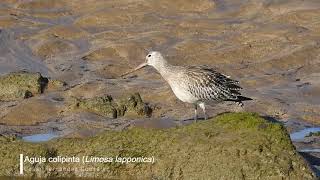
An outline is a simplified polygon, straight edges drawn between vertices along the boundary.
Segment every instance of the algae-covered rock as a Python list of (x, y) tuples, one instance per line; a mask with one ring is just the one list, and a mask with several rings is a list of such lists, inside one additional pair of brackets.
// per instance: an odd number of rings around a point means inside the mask
[(54, 79), (49, 79), (45, 77), (44, 77), (39, 73), (35, 73), (22, 71), (20, 72), (14, 72), (1, 76), (0, 77), (0, 101), (10, 101), (15, 100), (32, 97), (34, 95), (43, 93), (47, 88), (50, 92), (52, 90), (56, 90), (60, 89), (66, 85), (66, 83), (65, 82)]
[[(124, 131), (107, 131), (95, 137), (83, 139), (62, 139), (51, 141), (47, 143), (33, 144), (20, 141), (1, 141), (0, 154), (2, 161), (0, 165), (0, 176), (17, 176), (19, 172), (17, 160), (20, 154), (31, 157), (78, 157), (80, 162), (58, 163), (49, 162), (32, 164), (28, 162), (24, 162), (24, 177), (84, 177), (118, 179), (315, 179), (314, 175), (304, 160), (296, 151), (290, 140), (288, 133), (282, 125), (266, 121), (255, 114), (249, 113), (228, 113), (206, 121), (201, 121), (187, 126), (162, 130), (156, 129), (145, 129), (135, 128)], [(154, 163), (146, 162), (125, 163), (117, 162), (115, 157), (130, 158), (144, 158), (148, 161), (150, 157), (154, 157)], [(105, 162), (82, 162), (82, 157), (103, 157)], [(91, 168), (93, 171), (84, 171)]]
[(88, 99), (78, 100), (77, 105), (78, 108), (85, 109), (100, 115), (112, 118), (116, 118), (117, 116), (117, 111), (115, 107), (114, 108), (114, 103), (111, 96), (108, 96), (104, 97), (97, 97)]
[(306, 137), (319, 136), (320, 136), (320, 131), (316, 132), (310, 132)]
[(84, 109), (103, 116), (111, 118), (116, 118), (120, 116), (129, 115), (150, 116), (152, 112), (152, 109), (143, 102), (141, 98), (139, 93), (135, 93), (133, 94), (127, 95), (123, 97), (116, 101), (114, 101), (112, 97), (108, 95), (109, 96), (101, 97), (97, 97), (86, 99), (80, 99), (76, 100), (76, 106), (79, 108)]
[(33, 95), (43, 93), (44, 90), (48, 83), (48, 79), (44, 77), (39, 73), (19, 72), (15, 72), (2, 76), (0, 76), (0, 100), (3, 101), (17, 100), (18, 99), (27, 98), (33, 96)]
[(135, 94), (130, 94), (126, 96), (123, 97), (117, 101), (117, 111), (120, 116), (127, 115), (132, 115), (136, 114), (142, 116), (144, 115), (149, 117), (150, 115), (151, 117), (152, 110), (150, 107), (143, 102), (139, 93), (133, 93)]
[(11, 142), (15, 141), (19, 139), (16, 135), (4, 135), (0, 134), (0, 142), (4, 142), (3, 141), (7, 142)]

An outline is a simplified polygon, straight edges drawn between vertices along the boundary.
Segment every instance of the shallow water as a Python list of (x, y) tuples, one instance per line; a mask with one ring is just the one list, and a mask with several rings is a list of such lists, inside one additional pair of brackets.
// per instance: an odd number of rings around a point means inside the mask
[(302, 152), (311, 153), (320, 153), (320, 149), (300, 149), (302, 150), (298, 150), (298, 152)]
[(319, 132), (320, 131), (320, 127), (313, 127), (311, 128), (306, 128), (297, 132), (295, 132), (291, 134), (290, 135), (291, 140), (294, 141), (302, 141), (308, 134), (309, 136), (309, 133)]
[(45, 142), (55, 138), (59, 137), (58, 135), (51, 133), (45, 133), (43, 134), (36, 134), (28, 136), (21, 137), (23, 138), (21, 139), (27, 142)]

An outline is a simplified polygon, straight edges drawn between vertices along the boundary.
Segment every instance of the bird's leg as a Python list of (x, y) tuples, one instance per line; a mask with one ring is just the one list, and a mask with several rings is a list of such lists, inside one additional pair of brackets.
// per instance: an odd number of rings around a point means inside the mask
[(198, 117), (197, 112), (197, 104), (194, 104), (195, 111), (194, 109), (195, 112), (194, 117), (194, 121), (197, 122), (197, 115)]
[(205, 105), (204, 103), (199, 103), (199, 107), (203, 110), (204, 115), (204, 119), (207, 120), (207, 117)]

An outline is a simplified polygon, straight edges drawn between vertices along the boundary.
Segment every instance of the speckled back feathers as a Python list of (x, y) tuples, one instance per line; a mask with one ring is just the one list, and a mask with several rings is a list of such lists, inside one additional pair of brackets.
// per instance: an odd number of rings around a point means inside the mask
[[(238, 81), (231, 79), (227, 76), (222, 74), (211, 68), (207, 66), (190, 66), (185, 68), (185, 74), (187, 81), (188, 87), (188, 91), (194, 96), (198, 98), (202, 101), (236, 101), (240, 102), (245, 99), (243, 99), (240, 92), (239, 92), (242, 88), (238, 85), (239, 83)], [(247, 98), (248, 101), (251, 98)]]

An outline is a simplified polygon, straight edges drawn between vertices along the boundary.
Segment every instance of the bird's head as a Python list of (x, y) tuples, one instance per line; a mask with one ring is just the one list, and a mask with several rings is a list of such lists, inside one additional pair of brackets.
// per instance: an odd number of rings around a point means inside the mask
[(146, 57), (145, 62), (136, 67), (135, 69), (122, 75), (123, 76), (138, 70), (144, 67), (149, 65), (150, 66), (154, 67), (155, 69), (159, 70), (159, 69), (162, 65), (166, 63), (166, 61), (163, 57), (161, 53), (157, 51), (152, 51), (148, 53)]
[(138, 66), (138, 67), (134, 69), (137, 70), (149, 65), (149, 66), (153, 66), (154, 68), (158, 69), (158, 67), (162, 65), (165, 61), (165, 60), (160, 52), (156, 51), (152, 51), (148, 53), (146, 57), (146, 61)]
[(156, 67), (163, 63), (165, 61), (163, 57), (160, 52), (155, 51), (151, 51), (151, 53), (150, 51), (146, 57), (146, 64), (151, 66)]

